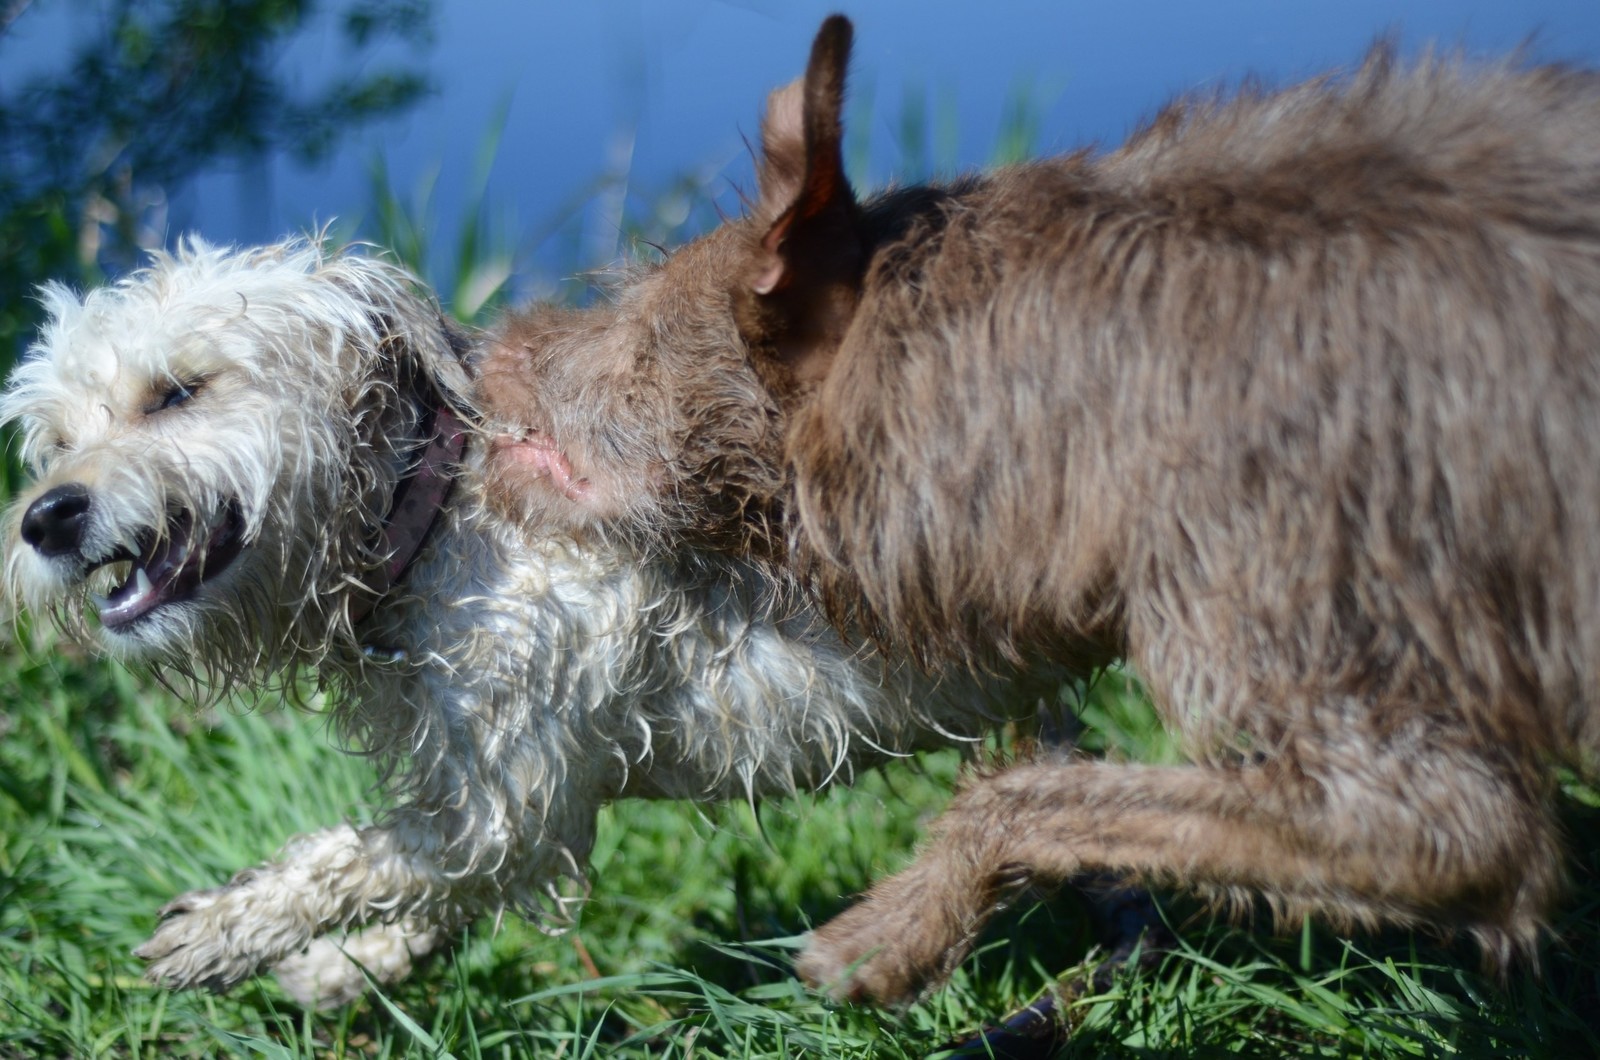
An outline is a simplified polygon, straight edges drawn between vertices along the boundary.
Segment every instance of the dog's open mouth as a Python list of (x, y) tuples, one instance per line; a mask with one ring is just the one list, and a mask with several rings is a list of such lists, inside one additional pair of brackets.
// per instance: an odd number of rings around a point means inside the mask
[(103, 626), (110, 631), (124, 629), (167, 604), (189, 599), (203, 583), (226, 570), (244, 549), (244, 520), (237, 501), (230, 501), (215, 525), (197, 526), (193, 513), (185, 509), (170, 516), (164, 533), (148, 532), (137, 556), (128, 550), (109, 556), (99, 567), (126, 562), (131, 564), (126, 576), (107, 596), (93, 596)]

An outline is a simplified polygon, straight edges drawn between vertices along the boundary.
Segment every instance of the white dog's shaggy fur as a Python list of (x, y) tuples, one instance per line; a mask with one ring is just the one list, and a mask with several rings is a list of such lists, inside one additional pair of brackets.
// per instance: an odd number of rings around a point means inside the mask
[[(468, 345), (412, 277), (382, 260), (299, 241), (249, 252), (222, 251), (199, 242), (81, 300), (60, 286), (44, 290), (50, 320), (0, 400), (0, 418), (19, 422), (32, 481), (8, 518), (5, 575), (13, 600), (92, 635), (111, 653), (198, 675), (213, 689), (288, 683), (309, 672), (329, 691), (343, 735), (378, 759), (387, 805), (372, 827), (339, 826), (291, 840), (277, 860), (240, 873), (229, 885), (176, 898), (141, 951), (153, 979), (171, 986), (225, 988), (270, 967), (302, 1002), (327, 1004), (351, 998), (364, 983), (339, 946), (381, 977), (404, 975), (412, 957), (473, 916), (509, 908), (556, 924), (569, 910), (563, 878), (581, 879), (600, 805), (619, 796), (743, 798), (819, 786), (863, 763), (989, 728), (996, 704), (971, 684), (931, 692), (916, 679), (857, 653), (761, 569), (710, 557), (640, 557), (619, 544), (543, 535), (505, 520), (483, 504), (488, 447), (474, 418)], [(381, 528), (442, 402), (471, 427), (452, 493), (407, 572), (391, 587), (381, 573), (392, 549)], [(370, 924), (338, 945), (322, 935)]]

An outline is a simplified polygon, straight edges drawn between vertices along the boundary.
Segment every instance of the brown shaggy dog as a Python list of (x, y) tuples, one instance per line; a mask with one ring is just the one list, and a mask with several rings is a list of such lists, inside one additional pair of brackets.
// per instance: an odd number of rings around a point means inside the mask
[(904, 1000), (945, 976), (998, 905), (1024, 885), (1094, 870), (1183, 885), (1229, 900), (1261, 894), (1278, 915), (1465, 928), (1497, 963), (1533, 949), (1563, 874), (1550, 767), (1592, 764), (1600, 745), (1600, 538), (1600, 79), (1583, 71), (1425, 59), (1404, 69), (1381, 47), (1356, 72), (1277, 92), (1174, 104), (1114, 153), (1073, 155), (857, 202), (841, 171), (839, 119), (851, 26), (836, 16), (819, 33), (805, 78), (770, 99), (754, 212), (629, 277), (612, 304), (588, 312), (538, 308), (506, 324), (482, 368), (515, 459), (495, 486), (503, 504), (672, 542), (689, 538), (788, 559), (810, 576), (840, 617), (936, 661), (1042, 651), (1083, 666), (1126, 657), (1196, 761), (1173, 769), (1061, 761), (1020, 764), (970, 784), (952, 803), (917, 862), (812, 936), (801, 974), (849, 996)]

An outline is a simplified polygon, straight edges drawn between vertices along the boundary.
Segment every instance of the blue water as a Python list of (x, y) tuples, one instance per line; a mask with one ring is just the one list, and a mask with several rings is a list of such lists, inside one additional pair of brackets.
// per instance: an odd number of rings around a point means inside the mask
[[(727, 210), (738, 211), (737, 190), (754, 184), (743, 137), (754, 138), (765, 93), (801, 73), (814, 28), (838, 4), (778, 0), (478, 0), (438, 4), (436, 42), (425, 52), (392, 46), (378, 58), (423, 66), (440, 91), (402, 118), (353, 133), (328, 162), (310, 170), (281, 157), (204, 175), (170, 204), (168, 235), (191, 229), (221, 241), (263, 242), (335, 217), (354, 223), (367, 205), (370, 167), (381, 156), (404, 195), (433, 182), (431, 237), (439, 247), (450, 246), (486, 140), (503, 108), (503, 135), (486, 180), (495, 233), (518, 253), (520, 289), (538, 292), (563, 268), (603, 266), (620, 255), (617, 193), (591, 202), (598, 179), (617, 173), (642, 197), (688, 171)], [(947, 167), (978, 166), (990, 157), (1006, 103), (1022, 92), (1037, 106), (1040, 148), (1051, 151), (1088, 142), (1115, 143), (1173, 93), (1235, 83), (1248, 74), (1279, 83), (1355, 61), (1376, 36), (1392, 32), (1408, 52), (1433, 41), (1481, 54), (1498, 54), (1530, 40), (1536, 56), (1600, 64), (1600, 3), (1595, 0), (1155, 0), (984, 0), (881, 0), (845, 9), (857, 25), (850, 119), (871, 149), (864, 168), (875, 183), (921, 167), (895, 148), (906, 90), (925, 94), (942, 120), (932, 160)], [(4, 80), (51, 67), (94, 2), (37, 2), (13, 27)], [(307, 34), (285, 60), (294, 78), (310, 83), (347, 60), (332, 29)]]

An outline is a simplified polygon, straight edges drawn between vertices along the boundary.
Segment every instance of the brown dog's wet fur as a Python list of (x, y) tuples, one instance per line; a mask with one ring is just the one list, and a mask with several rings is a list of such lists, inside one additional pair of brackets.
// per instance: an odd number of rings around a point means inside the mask
[[(1533, 950), (1562, 878), (1562, 844), (1552, 817), (1553, 765), (1593, 766), (1600, 741), (1600, 221), (1600, 81), (1585, 71), (1428, 58), (1404, 67), (1380, 47), (1355, 72), (1281, 91), (1175, 104), (1109, 155), (1078, 154), (856, 201), (839, 165), (840, 109), (851, 27), (837, 16), (822, 26), (804, 80), (774, 94), (763, 127), (759, 201), (740, 219), (627, 278), (608, 305), (589, 311), (537, 309), (506, 322), (481, 366), (506, 434), (498, 501), (517, 510), (679, 544), (751, 550), (795, 565), (846, 620), (936, 662), (1045, 651), (1084, 666), (1125, 657), (1195, 757), (1189, 767), (1026, 761), (970, 783), (956, 798), (916, 863), (813, 934), (800, 973), (844, 995), (900, 1002), (939, 982), (965, 954), (987, 917), (1022, 886), (1092, 870), (1187, 886), (1231, 902), (1262, 895), (1277, 914), (1465, 929), (1497, 964)], [(544, 451), (571, 463), (552, 476)]]

